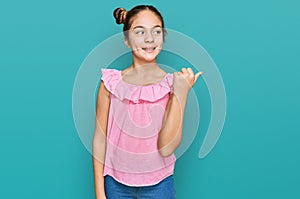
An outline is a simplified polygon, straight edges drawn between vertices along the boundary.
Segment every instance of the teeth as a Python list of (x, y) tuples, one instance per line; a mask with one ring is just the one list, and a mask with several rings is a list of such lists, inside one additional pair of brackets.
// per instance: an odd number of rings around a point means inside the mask
[(141, 48), (146, 51), (151, 51), (155, 50), (155, 48)]

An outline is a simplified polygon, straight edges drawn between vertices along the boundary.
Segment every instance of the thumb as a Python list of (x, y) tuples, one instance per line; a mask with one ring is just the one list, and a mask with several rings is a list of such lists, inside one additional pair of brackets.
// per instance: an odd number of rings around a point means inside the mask
[(200, 76), (201, 74), (202, 76), (203, 72), (198, 72), (195, 76), (195, 77), (194, 84)]

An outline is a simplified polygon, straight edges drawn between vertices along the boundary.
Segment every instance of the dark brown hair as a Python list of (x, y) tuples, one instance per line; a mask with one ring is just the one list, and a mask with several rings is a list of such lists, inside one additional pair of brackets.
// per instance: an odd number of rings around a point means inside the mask
[(119, 24), (124, 24), (123, 29), (123, 31), (127, 39), (128, 39), (128, 30), (129, 30), (131, 26), (133, 21), (133, 17), (139, 13), (140, 12), (145, 10), (149, 10), (151, 11), (158, 16), (161, 21), (163, 30), (163, 36), (164, 38), (166, 33), (167, 35), (167, 33), (164, 26), (164, 22), (163, 18), (161, 14), (154, 6), (148, 5), (138, 5), (131, 9), (132, 10), (127, 11), (123, 8), (116, 8), (113, 13), (114, 18), (116, 19), (116, 23)]

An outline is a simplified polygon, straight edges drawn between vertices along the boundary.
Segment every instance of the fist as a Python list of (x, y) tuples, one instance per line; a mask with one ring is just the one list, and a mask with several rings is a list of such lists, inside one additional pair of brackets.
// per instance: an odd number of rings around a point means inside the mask
[(174, 93), (188, 93), (188, 92), (194, 85), (202, 73), (203, 72), (199, 72), (196, 74), (195, 75), (191, 68), (183, 68), (182, 67), (181, 72), (174, 72), (173, 85)]

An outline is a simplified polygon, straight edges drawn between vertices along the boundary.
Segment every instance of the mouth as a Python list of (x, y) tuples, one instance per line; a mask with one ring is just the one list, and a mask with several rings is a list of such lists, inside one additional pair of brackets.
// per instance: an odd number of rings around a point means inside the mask
[(142, 48), (142, 50), (148, 53), (152, 53), (157, 47), (149, 47), (145, 48)]

